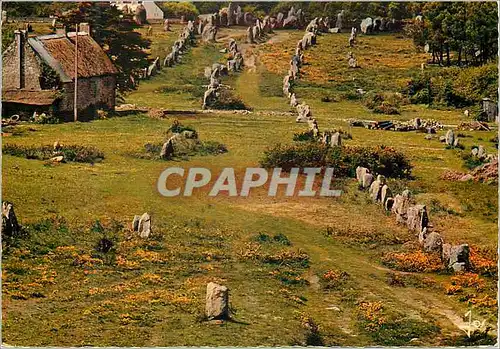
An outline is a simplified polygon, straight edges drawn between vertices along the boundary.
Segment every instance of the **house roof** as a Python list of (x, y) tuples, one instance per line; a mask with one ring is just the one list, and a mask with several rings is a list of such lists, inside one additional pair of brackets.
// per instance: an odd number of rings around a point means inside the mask
[(42, 106), (51, 105), (57, 98), (57, 90), (20, 90), (6, 90), (2, 91), (2, 102), (7, 103), (15, 103), (33, 105), (38, 105)]
[[(75, 49), (76, 33), (70, 33), (66, 35), (57, 34), (41, 36), (27, 39), (30, 45), (48, 65), (58, 73), (63, 82), (68, 82), (73, 80), (75, 76)], [(86, 33), (80, 32), (78, 35), (78, 76), (83, 78), (97, 76), (109, 75), (118, 73), (116, 68), (106, 54), (97, 43)]]

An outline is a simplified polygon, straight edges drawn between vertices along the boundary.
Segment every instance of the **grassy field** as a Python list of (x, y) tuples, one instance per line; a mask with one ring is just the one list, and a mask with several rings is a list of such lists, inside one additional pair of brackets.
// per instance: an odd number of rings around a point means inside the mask
[[(172, 114), (169, 118), (155, 119), (139, 114), (93, 121), (52, 125), (19, 125), (11, 135), (2, 137), (4, 144), (30, 145), (75, 144), (94, 146), (105, 153), (104, 161), (93, 164), (71, 163), (48, 165), (41, 161), (3, 155), (3, 199), (14, 202), (18, 217), (28, 228), (31, 237), (4, 251), (2, 276), (3, 308), (3, 341), (15, 345), (75, 346), (264, 345), (320, 344), (329, 345), (461, 345), (496, 342), (496, 330), (490, 330), (490, 337), (467, 339), (464, 314), (472, 307), (473, 317), (497, 328), (496, 277), (486, 273), (455, 276), (432, 269), (432, 261), (411, 247), (416, 238), (367, 198), (352, 179), (336, 181), (336, 186), (344, 191), (340, 198), (269, 198), (264, 187), (247, 197), (206, 196), (208, 189), (196, 189), (192, 197), (160, 197), (155, 186), (160, 172), (169, 166), (210, 168), (214, 177), (225, 167), (234, 167), (240, 180), (246, 167), (257, 167), (265, 149), (277, 143), (290, 144), (294, 133), (305, 131), (306, 125), (294, 123), (294, 117), (273, 112), (291, 111), (280, 90), (296, 41), (303, 33), (282, 31), (271, 37), (272, 43), (241, 45), (247, 60), (255, 60), (254, 66), (232, 76), (226, 81), (254, 112), (249, 114), (217, 113)], [(414, 53), (410, 42), (392, 35), (361, 37), (355, 53), (362, 68), (349, 74), (346, 56), (347, 35), (324, 35), (306, 55), (307, 61), (297, 94), (310, 104), (321, 129), (342, 128), (353, 135), (346, 145), (391, 145), (411, 157), (414, 180), (390, 180), (391, 188), (411, 188), (417, 201), (428, 205), (431, 221), (447, 242), (470, 244), (483, 265), (496, 264), (497, 227), (497, 187), (491, 184), (441, 181), (440, 176), (447, 169), (465, 171), (459, 150), (447, 150), (437, 139), (447, 131), (440, 131), (434, 140), (425, 140), (423, 134), (349, 128), (346, 118), (381, 119), (388, 117), (372, 113), (357, 100), (321, 101), (325, 94), (334, 96), (351, 88), (396, 88), (419, 67), (423, 55)], [(221, 41), (213, 46), (200, 43), (188, 51), (181, 63), (144, 82), (125, 99), (127, 103), (177, 111), (200, 109), (204, 67), (225, 59), (220, 51), (231, 31), (220, 31)], [(161, 142), (174, 119), (197, 130), (202, 141), (217, 141), (227, 145), (228, 153), (215, 156), (197, 156), (165, 162), (137, 158), (146, 143)], [(218, 323), (204, 321), (205, 288), (210, 280), (229, 286), (233, 321)], [(407, 105), (396, 119), (433, 118), (450, 125), (465, 121), (461, 110), (435, 110), (419, 105)], [(428, 269), (424, 272), (395, 271), (382, 262), (388, 252), (403, 252)], [(147, 211), (153, 216), (153, 235), (144, 241), (129, 231), (132, 217)], [(497, 152), (491, 141), (496, 132), (461, 131), (466, 137), (460, 139), (468, 152), (473, 144), (484, 144), (489, 153)], [(152, 56), (175, 40), (177, 28), (168, 35), (154, 30)], [(109, 253), (99, 252), (96, 246), (104, 236), (115, 244)], [(305, 329), (311, 320), (320, 326), (318, 332)]]

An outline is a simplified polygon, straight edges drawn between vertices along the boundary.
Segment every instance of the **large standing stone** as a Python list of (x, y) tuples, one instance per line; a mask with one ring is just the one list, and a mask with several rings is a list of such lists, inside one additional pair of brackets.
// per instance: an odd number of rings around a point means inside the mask
[(409, 230), (415, 232), (418, 236), (428, 224), (428, 217), (426, 207), (425, 205), (417, 205), (408, 207), (407, 216), (407, 226)]
[(425, 238), (424, 243), (424, 250), (427, 252), (435, 252), (441, 254), (442, 252), (443, 244), (443, 240), (440, 234), (436, 232), (432, 232)]
[(452, 269), (457, 272), (460, 271), (464, 271), (470, 269), (470, 259), (469, 261), (470, 254), (470, 250), (467, 244), (452, 246), (449, 244), (443, 244), (442, 251), (442, 259), (447, 267)]
[(139, 25), (142, 25), (146, 23), (147, 19), (146, 13), (146, 9), (143, 4), (140, 4), (136, 7), (135, 12), (134, 18), (135, 22)]
[(14, 211), (14, 208), (12, 203), (5, 201), (2, 204), (2, 232), (1, 230), (3, 236), (13, 237), (19, 235), (21, 229)]
[(385, 207), (386, 200), (392, 197), (392, 193), (389, 187), (388, 187), (386, 183), (382, 188), (381, 191), (381, 202)]
[(284, 14), (280, 12), (279, 12), (276, 18), (276, 28), (281, 28), (283, 25), (284, 18)]
[(254, 40), (258, 39), (259, 37), (259, 27), (257, 25), (253, 25), (255, 26), (251, 27), (252, 29), (252, 33)]
[(373, 175), (370, 173), (365, 173), (362, 178), (362, 182), (361, 184), (363, 188), (364, 189), (369, 188), (371, 185), (373, 181)]
[(244, 24), (249, 26), (253, 26), (254, 24), (254, 17), (251, 13), (247, 12), (245, 12), (244, 15)]
[(373, 28), (373, 22), (372, 18), (368, 17), (362, 21), (360, 26), (362, 33), (367, 34), (372, 32)]
[(151, 233), (151, 218), (149, 214), (148, 213), (144, 213), (141, 217), (139, 221), (138, 229), (140, 237), (145, 238), (147, 238)]
[(369, 190), (369, 194), (371, 198), (374, 202), (380, 201), (381, 199), (381, 190), (383, 186), (384, 186), (386, 181), (384, 176), (382, 175), (378, 175), (376, 180), (372, 183)]
[(339, 31), (343, 28), (343, 24), (344, 10), (342, 10), (337, 16), (336, 24), (336, 28), (340, 29), (339, 30)]
[(394, 199), (394, 203), (392, 208), (392, 212), (395, 213), (396, 217), (396, 222), (402, 224), (406, 223), (407, 217), (407, 212), (410, 205), (410, 200), (411, 194), (409, 190), (404, 190), (402, 194), (398, 194)]
[(370, 173), (370, 171), (369, 169), (364, 167), (358, 166), (356, 169), (356, 178), (358, 182), (359, 185), (362, 185), (363, 176), (367, 173)]
[(229, 291), (227, 287), (216, 284), (216, 283), (211, 282), (207, 284), (206, 303), (206, 315), (209, 320), (218, 319), (229, 319)]
[(210, 25), (206, 25), (203, 29), (202, 36), (202, 40), (205, 42), (214, 42), (216, 41), (217, 27), (215, 26)]
[(341, 142), (342, 142), (341, 138), (341, 134), (339, 132), (335, 132), (332, 136), (330, 145), (333, 146), (341, 146)]
[(228, 5), (227, 12), (227, 25), (230, 26), (235, 25), (236, 20), (235, 15), (236, 6), (234, 4), (230, 2)]
[(288, 17), (284, 19), (283, 23), (283, 27), (286, 28), (290, 28), (296, 25), (297, 23), (297, 17), (293, 16), (288, 16)]

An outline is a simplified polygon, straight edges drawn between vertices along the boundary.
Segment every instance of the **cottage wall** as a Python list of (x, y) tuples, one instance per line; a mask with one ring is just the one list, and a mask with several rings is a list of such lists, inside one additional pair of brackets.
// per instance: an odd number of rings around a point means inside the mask
[[(24, 46), (21, 63), (19, 62), (18, 55), (19, 54), (16, 41), (14, 41), (5, 51), (2, 58), (2, 84), (4, 90), (18, 89), (21, 88), (33, 90), (41, 90), (40, 81), (41, 74), (40, 61), (29, 45), (25, 44)], [(24, 86), (19, 85), (20, 80)], [(20, 68), (20, 64), (24, 69)], [(19, 75), (23, 73), (23, 77)]]
[[(94, 109), (98, 109), (113, 110), (115, 105), (115, 97), (116, 76), (98, 76), (100, 77), (80, 78), (78, 80), (78, 91), (77, 106), (79, 111)], [(63, 85), (64, 93), (61, 101), (58, 107), (59, 111), (63, 113), (68, 112), (73, 112), (74, 98), (74, 82), (70, 82)]]

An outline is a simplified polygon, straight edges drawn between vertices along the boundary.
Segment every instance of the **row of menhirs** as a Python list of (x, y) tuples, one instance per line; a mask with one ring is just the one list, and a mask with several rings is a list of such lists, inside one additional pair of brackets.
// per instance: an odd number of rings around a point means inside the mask
[(99, 109), (108, 110), (113, 110), (115, 106), (116, 78), (118, 71), (106, 54), (90, 35), (90, 28), (88, 24), (82, 23), (78, 32), (66, 32), (65, 28), (58, 28), (55, 34), (39, 36), (28, 36), (27, 31), (15, 31), (15, 41), (7, 48), (2, 57), (3, 76), (2, 87), (2, 116), (20, 115), (23, 119), (30, 117), (35, 113), (51, 113), (68, 120), (73, 119), (74, 111), (75, 73), (75, 62), (77, 57), (77, 104), (78, 117), (84, 119), (95, 115)]

